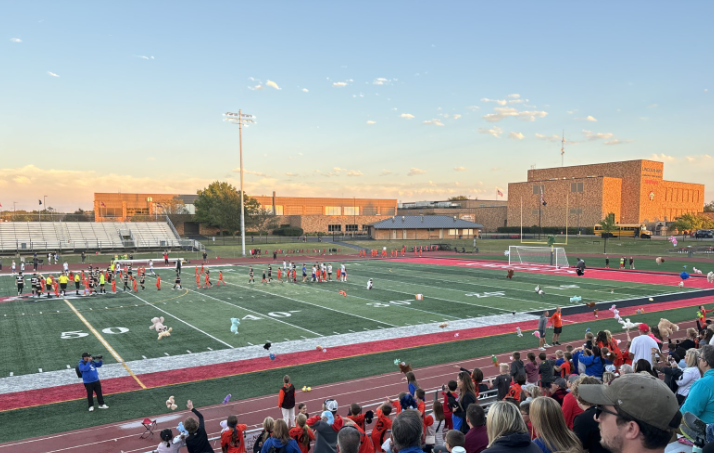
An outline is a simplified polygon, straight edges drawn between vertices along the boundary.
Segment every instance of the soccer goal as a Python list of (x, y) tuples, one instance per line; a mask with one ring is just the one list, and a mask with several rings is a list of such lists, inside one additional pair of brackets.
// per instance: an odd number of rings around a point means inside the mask
[(520, 246), (509, 246), (509, 265), (539, 264), (540, 265), (554, 266), (557, 268), (568, 267), (569, 265), (567, 256), (563, 247), (542, 247)]

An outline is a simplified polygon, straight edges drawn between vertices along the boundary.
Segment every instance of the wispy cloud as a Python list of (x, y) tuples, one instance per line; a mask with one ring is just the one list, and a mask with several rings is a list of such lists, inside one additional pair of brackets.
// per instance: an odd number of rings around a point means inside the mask
[(597, 122), (597, 119), (592, 116), (588, 116), (584, 118), (575, 118), (575, 120), (582, 121)]
[(407, 176), (412, 176), (424, 174), (426, 173), (426, 171), (418, 168), (414, 168), (413, 166), (407, 174)]
[(22, 43), (22, 40), (19, 38), (11, 38), (10, 41), (14, 43)]
[(520, 94), (511, 94), (507, 95), (507, 98), (516, 99), (520, 98)]
[(365, 122), (367, 123), (365, 124), (371, 125), (376, 124), (376, 121), (370, 120), (369, 120)]
[(512, 139), (521, 140), (522, 140), (526, 137), (520, 132), (512, 132), (510, 133), (508, 138)]
[(296, 177), (300, 175), (297, 173), (290, 172), (286, 172), (285, 175), (291, 177)]
[(480, 107), (475, 105), (471, 105), (464, 107), (468, 110), (473, 111), (480, 109)]
[(482, 134), (486, 134), (494, 136), (495, 138), (499, 138), (503, 131), (500, 127), (495, 126), (491, 128), (478, 128), (477, 131)]
[(136, 57), (140, 59), (147, 60), (153, 60), (156, 58), (153, 56), (137, 55)]
[[(699, 155), (685, 156), (685, 158), (688, 162), (692, 163), (697, 162), (703, 163), (704, 162), (711, 163), (712, 161), (712, 156), (707, 154), (703, 155)], [(655, 154), (653, 154), (653, 156), (658, 156)]]
[(363, 174), (361, 171), (355, 170), (351, 170), (346, 173), (346, 176), (351, 177), (356, 177), (363, 176)]
[(651, 155), (651, 159), (659, 161), (669, 162), (673, 162), (677, 160), (675, 157), (662, 153), (660, 154), (653, 154)]
[(402, 118), (409, 119), (413, 119), (414, 117), (414, 115), (407, 113), (402, 113), (404, 114), (400, 114), (401, 119)]
[(308, 92), (310, 91), (306, 88), (303, 88), (302, 91), (303, 92), (307, 93)]
[(464, 167), (462, 166), (456, 166), (458, 167), (454, 167), (454, 170), (459, 172), (468, 170)]
[(604, 140), (608, 140), (614, 138), (614, 134), (612, 133), (595, 133), (591, 131), (585, 130), (581, 131), (585, 137), (588, 141), (594, 141), (602, 139)]
[(391, 83), (391, 80), (386, 78), (375, 78), (373, 82), (374, 85), (383, 85)]
[(440, 120), (436, 119), (431, 119), (433, 120), (429, 120), (423, 121), (422, 125), (423, 124), (427, 125), (444, 126), (444, 125)]
[(253, 86), (249, 86), (248, 89), (253, 91), (262, 90), (264, 89), (264, 86), (260, 84)]
[(455, 114), (451, 117), (455, 120), (456, 120), (462, 117), (462, 115), (460, 114)]
[(618, 139), (614, 139), (614, 140), (605, 141), (604, 144), (610, 146), (618, 145), (623, 144), (630, 143), (634, 142), (634, 140), (628, 139), (622, 140)]
[(654, 103), (649, 105), (648, 104), (647, 108), (651, 109), (659, 107), (657, 103)]
[(392, 173), (392, 171), (384, 169), (380, 172), (379, 176), (385, 176), (393, 174)]
[(281, 90), (281, 89), (276, 82), (269, 80), (266, 82), (266, 86), (269, 87), (273, 88), (277, 90)]
[(498, 107), (493, 109), (495, 113), (486, 114), (482, 117), (487, 121), (492, 122), (497, 122), (509, 117), (516, 118), (526, 121), (532, 122), (537, 118), (543, 118), (549, 114), (544, 111), (519, 111), (515, 108), (509, 107)]
[(58, 74), (48, 71), (47, 74), (53, 77), (59, 78), (60, 76)]
[(553, 142), (561, 141), (561, 137), (556, 134), (555, 134), (548, 136), (543, 134), (537, 133), (535, 133), (535, 138), (541, 140)]
[(482, 98), (480, 102), (493, 102), (499, 105), (504, 106), (513, 104), (517, 104), (529, 101), (526, 99), (520, 99), (520, 95), (516, 94), (512, 94), (507, 96), (507, 97), (511, 99), (496, 99)]
[[(266, 178), (270, 178), (271, 177), (267, 174), (261, 172), (244, 169), (242, 173), (247, 174), (259, 176)], [(231, 171), (235, 173), (240, 173), (240, 167), (239, 167), (232, 170)]]
[(344, 87), (348, 85), (348, 83), (346, 82), (335, 82), (331, 85), (333, 85), (333, 87)]

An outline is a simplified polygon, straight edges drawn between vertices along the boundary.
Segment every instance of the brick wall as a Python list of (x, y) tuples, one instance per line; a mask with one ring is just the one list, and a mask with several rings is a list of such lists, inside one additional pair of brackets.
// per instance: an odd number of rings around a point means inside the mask
[(436, 208), (414, 209), (399, 209), (397, 213), (398, 217), (402, 215), (407, 216), (420, 214), (427, 215), (445, 215), (451, 217), (455, 216), (460, 219), (484, 225), (483, 232), (495, 232), (498, 227), (506, 226), (506, 222), (508, 209), (506, 204), (499, 206), (473, 207), (468, 209), (460, 208)]
[(291, 226), (302, 228), (306, 234), (315, 232), (330, 233), (329, 225), (340, 225), (340, 233), (348, 233), (346, 225), (357, 224), (359, 232), (365, 231), (362, 226), (385, 220), (386, 216), (351, 216), (337, 215), (333, 216), (323, 215), (296, 215), (292, 216), (283, 216), (279, 218), (280, 224), (288, 224)]

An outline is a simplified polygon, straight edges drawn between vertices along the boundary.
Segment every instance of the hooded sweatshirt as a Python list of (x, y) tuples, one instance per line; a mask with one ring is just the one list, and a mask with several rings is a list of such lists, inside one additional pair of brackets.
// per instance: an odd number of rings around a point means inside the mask
[(539, 447), (531, 441), (531, 436), (527, 433), (522, 433), (510, 433), (495, 440), (490, 447), (483, 451), (483, 453), (508, 453), (512, 452), (523, 453), (542, 453)]
[(322, 420), (320, 416), (314, 416), (307, 420), (307, 424), (317, 433), (317, 439), (312, 453), (336, 453), (337, 436), (338, 432), (343, 425), (343, 421), (341, 417), (335, 414), (334, 417), (334, 423), (330, 425)]

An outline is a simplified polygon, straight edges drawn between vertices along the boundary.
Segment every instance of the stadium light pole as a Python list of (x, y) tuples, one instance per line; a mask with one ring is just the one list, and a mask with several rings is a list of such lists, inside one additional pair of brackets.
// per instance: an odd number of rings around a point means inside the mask
[(240, 187), (241, 209), (241, 233), (242, 255), (246, 257), (245, 232), (244, 209), (243, 166), (242, 137), (242, 128), (244, 123), (255, 123), (253, 115), (243, 114), (240, 109), (238, 113), (226, 112), (224, 115), (224, 120), (239, 125), (239, 139), (240, 161)]

